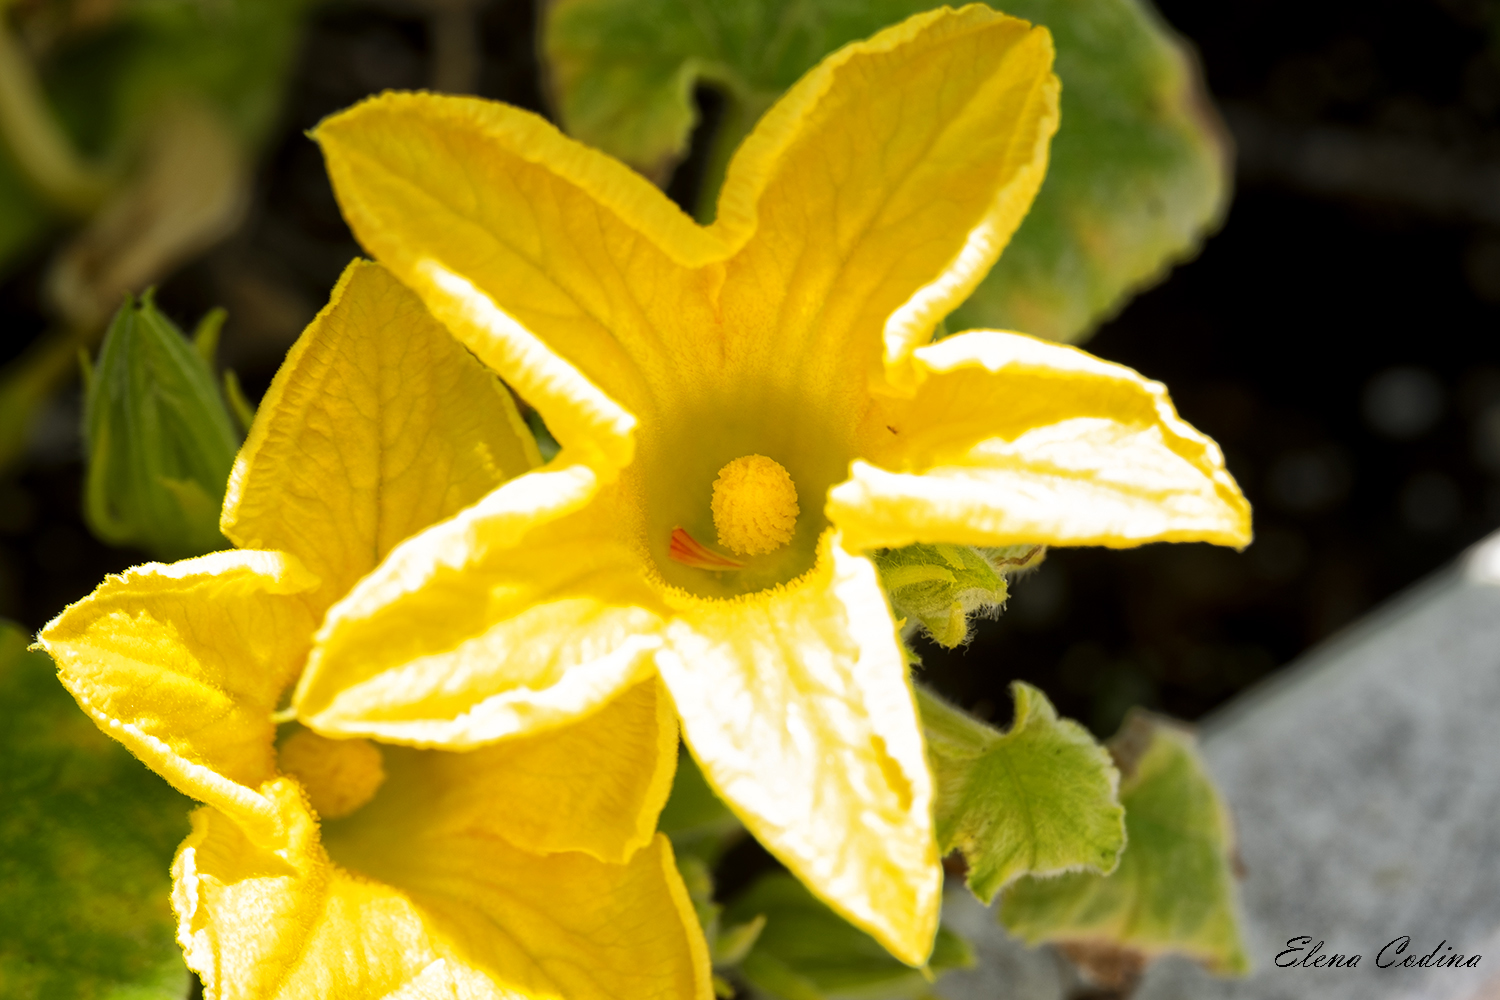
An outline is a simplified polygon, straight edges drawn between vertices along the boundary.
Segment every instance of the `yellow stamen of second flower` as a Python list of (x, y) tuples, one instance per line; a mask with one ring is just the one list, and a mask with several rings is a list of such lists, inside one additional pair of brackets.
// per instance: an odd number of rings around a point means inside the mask
[(760, 455), (749, 455), (732, 460), (721, 469), (714, 484), (711, 506), (720, 544), (740, 555), (760, 555), (774, 551), (792, 540), (799, 511), (795, 484), (787, 470), (773, 459)]
[(309, 730), (301, 730), (286, 740), (279, 749), (279, 762), (282, 770), (296, 778), (304, 786), (313, 809), (324, 819), (337, 819), (351, 814), (371, 800), (385, 779), (382, 754), (377, 746), (365, 739), (332, 740)]

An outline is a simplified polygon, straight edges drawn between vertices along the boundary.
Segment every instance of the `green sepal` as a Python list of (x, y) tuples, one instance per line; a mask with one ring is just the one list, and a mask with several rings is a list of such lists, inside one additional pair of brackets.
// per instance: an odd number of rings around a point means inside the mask
[(85, 402), (84, 429), (87, 463), (84, 508), (86, 523), (97, 536), (110, 544), (138, 546), (160, 559), (177, 559), (228, 547), (218, 528), (219, 513), (228, 479), (241, 439), (205, 358), (155, 306), (149, 291), (138, 300), (128, 300), (112, 320), (89, 384)]
[(1119, 796), (1124, 807), (1128, 842), (1117, 868), (1109, 876), (1077, 872), (1049, 879), (1024, 878), (1005, 890), (998, 912), (1006, 929), (1032, 944), (1056, 941), (1098, 969), (1138, 968), (1158, 954), (1186, 954), (1219, 974), (1242, 974), (1250, 970), (1240, 928), (1233, 863), (1234, 849), (1232, 823), (1188, 732), (1175, 724), (1135, 709), (1109, 745), (1123, 773)]
[(915, 969), (894, 958), (871, 937), (841, 918), (788, 873), (777, 872), (763, 876), (725, 910), (727, 920), (743, 922), (764, 916), (765, 926), (739, 968), (755, 988), (786, 1000), (900, 1000), (928, 995), (933, 977), (948, 969), (972, 967), (975, 958), (967, 942), (946, 928), (940, 928), (926, 969)]
[(194, 349), (210, 369), (214, 367), (222, 330), (229, 313), (222, 307), (215, 307), (203, 316), (195, 327), (191, 338)]
[(898, 618), (910, 619), (925, 629), (939, 645), (952, 649), (968, 639), (971, 616), (997, 613), (1009, 594), (1005, 574), (1040, 560), (1041, 547), (1031, 546), (989, 550), (964, 545), (918, 544), (879, 552), (875, 560), (880, 579)]
[(527, 407), (524, 412), (524, 418), (527, 425), (536, 440), (538, 451), (544, 463), (549, 462), (560, 452), (560, 445), (553, 436), (538, 412), (534, 408)]
[[(1015, 329), (1058, 340), (1079, 341), (1137, 290), (1159, 280), (1171, 265), (1195, 254), (1204, 236), (1220, 224), (1229, 199), (1231, 162), (1228, 142), (1189, 51), (1145, 0), (1009, 0), (998, 8), (1049, 28), (1056, 46), (1055, 70), (1062, 84), (1061, 126), (1051, 145), (1049, 172), (1032, 208), (988, 277), (952, 317), (953, 328)], [(928, 0), (751, 0), (713, 5), (680, 0), (554, 0), (544, 7), (543, 58), (561, 121), (570, 134), (619, 158), (663, 183), (685, 154), (698, 119), (693, 92), (699, 84), (719, 91), (725, 102), (700, 185), (696, 215), (709, 220), (730, 153), (774, 100), (827, 53), (938, 4)]]
[(1040, 690), (1018, 681), (1011, 686), (1015, 707), (1013, 726), (1004, 733), (950, 706), (926, 689), (917, 689), (929, 763), (934, 776), (936, 833), (941, 852), (961, 851), (968, 865), (967, 886), (986, 905), (1000, 889), (1022, 875), (1048, 876), (1084, 869), (1104, 874), (1115, 869), (1126, 843), (1125, 813), (1118, 796), (1119, 774), (1107, 751), (1079, 724), (1060, 717)]
[(184, 1000), (191, 980), (175, 940), (176, 923), (171, 910), (169, 870), (175, 847), (187, 835), (191, 803), (97, 729), (62, 687), (46, 654), (27, 652), (25, 634), (12, 623), (0, 622), (0, 821), (0, 993), (7, 997), (90, 997), (102, 1000)]
[(247, 434), (254, 421), (257, 407), (250, 402), (243, 389), (236, 373), (231, 369), (225, 369), (222, 378), (222, 386), (225, 399), (235, 419), (241, 434)]

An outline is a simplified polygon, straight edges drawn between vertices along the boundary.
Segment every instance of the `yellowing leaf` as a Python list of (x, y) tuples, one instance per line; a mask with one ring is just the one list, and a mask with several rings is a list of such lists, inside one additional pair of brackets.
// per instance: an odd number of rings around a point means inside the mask
[(1112, 871), (1125, 845), (1124, 813), (1117, 795), (1119, 776), (1106, 751), (1077, 723), (1059, 718), (1043, 693), (1019, 681), (1011, 685), (1016, 708), (1010, 731), (1001, 733), (951, 707), (924, 690), (918, 694), (936, 788), (935, 813), (940, 850), (961, 850), (968, 862), (968, 887), (986, 904), (1007, 884), (1021, 875), (1048, 876), (1085, 869), (1101, 873)]
[(229, 550), (169, 565), (147, 564), (106, 579), (89, 597), (70, 606), (41, 632), (38, 643), (56, 660), (62, 682), (96, 723), (184, 793), (234, 813), (260, 816), (262, 823), (275, 823), (272, 809), (254, 789), (274, 776), (272, 715), (282, 692), (302, 666), (315, 624), (306, 597), (318, 581), (292, 558), (275, 552)]
[[(1217, 226), (1229, 195), (1229, 152), (1190, 55), (1145, 0), (1011, 0), (1004, 11), (1049, 28), (1057, 44), (1057, 73), (1062, 81), (1062, 120), (1047, 179), (1001, 261), (954, 317), (957, 324), (1018, 329), (1055, 339), (1078, 340), (1137, 287), (1154, 282), (1169, 265), (1193, 253), (1205, 232)], [(703, 6), (687, 0), (555, 0), (547, 8), (542, 41), (561, 119), (569, 132), (664, 182), (686, 150), (697, 117), (693, 102), (694, 86), (709, 86), (724, 95), (725, 108), (703, 181), (699, 215), (709, 217), (729, 152), (765, 109), (818, 61), (840, 47), (933, 6), (930, 0), (870, 0), (866, 2), (761, 0)]]
[(1231, 197), (1233, 150), (1226, 128), (1216, 112), (1191, 49), (1163, 20), (1149, 0), (1005, 0), (1006, 12), (1049, 27), (1058, 45), (1057, 73), (1063, 81), (1062, 124), (1054, 141), (1048, 177), (1002, 260), (950, 320), (955, 329), (978, 327), (1021, 330), (1055, 340), (1081, 342), (1137, 292), (1160, 281), (1174, 264), (1195, 256), (1203, 240), (1221, 225)]
[(1250, 507), (1227, 471), (1217, 444), (1179, 418), (1163, 386), (1125, 367), (1097, 359), (1082, 351), (1017, 334), (975, 330), (918, 349), (913, 353), (914, 393), (885, 402), (866, 420), (867, 460), (856, 460), (849, 480), (830, 491), (829, 514), (845, 531), (845, 544), (858, 549), (920, 542), (960, 542), (978, 545), (1100, 545), (1123, 548), (1151, 541), (1204, 540), (1241, 547), (1250, 541)]
[(327, 305), (289, 353), (259, 409), (259, 415), (235, 466), (224, 508), (223, 529), (242, 548), (278, 549), (294, 554), (323, 581), (317, 596), (324, 607), (343, 595), (404, 538), (472, 504), (503, 482), (541, 462), (506, 388), (427, 313), (420, 300), (378, 265), (357, 260), (349, 266)]
[(1229, 818), (1187, 732), (1136, 711), (1110, 744), (1124, 772), (1119, 795), (1124, 808), (1128, 842), (1115, 871), (1108, 875), (1073, 873), (1051, 878), (1027, 878), (1005, 890), (1000, 909), (1001, 923), (1028, 942), (1053, 941), (1082, 946), (1080, 953), (1138, 963), (1163, 953), (1183, 953), (1222, 974), (1245, 973), (1249, 967), (1240, 932), (1231, 860), (1235, 846)]
[(173, 849), (185, 832), (188, 801), (93, 726), (57, 681), (53, 665), (44, 654), (25, 652), (26, 637), (17, 626), (0, 622), (0, 813), (0, 991), (9, 997), (129, 997), (133, 1000), (183, 1000), (190, 980), (174, 939), (168, 872)]
[(684, 736), (712, 786), (764, 845), (833, 907), (910, 965), (923, 964), (937, 924), (941, 878), (930, 825), (930, 785), (905, 663), (870, 564), (826, 543), (821, 567), (789, 588), (735, 601), (700, 601), (679, 609), (656, 660), (683, 720)]

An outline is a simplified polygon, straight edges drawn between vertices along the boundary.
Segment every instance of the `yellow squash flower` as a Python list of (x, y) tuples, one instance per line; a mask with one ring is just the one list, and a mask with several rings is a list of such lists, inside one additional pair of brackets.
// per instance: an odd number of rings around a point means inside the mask
[(909, 964), (926, 961), (937, 923), (941, 874), (931, 819), (932, 784), (897, 630), (866, 551), (918, 542), (1132, 546), (1159, 540), (1249, 541), (1249, 510), (1212, 442), (1180, 420), (1160, 385), (1079, 351), (1008, 332), (969, 332), (929, 344), (937, 323), (977, 285), (1021, 220), (1042, 179), (1059, 101), (1049, 33), (979, 5), (924, 13), (824, 59), (768, 112), (731, 162), (714, 225), (702, 228), (623, 164), (568, 139), (536, 115), (481, 99), (388, 93), (328, 119), (316, 129), (340, 203), (356, 235), (479, 357), (537, 407), (563, 447), (550, 466), (509, 483), (452, 519), (405, 542), (330, 611), (293, 702), (319, 732), (461, 748), (563, 725), (659, 671), (708, 780), (764, 844), (822, 898)]
[(407, 536), (458, 511), (539, 461), (505, 388), (426, 313), (419, 300), (377, 265), (355, 263), (291, 353), (270, 389), (233, 472), (221, 527), (240, 549), (114, 575), (46, 627), (39, 640), (59, 666), (62, 681), (97, 723), (183, 792), (203, 802), (172, 867), (180, 943), (211, 1000), (518, 998), (704, 1000), (712, 995), (706, 948), (667, 841), (653, 830), (676, 764), (677, 730), (668, 699), (651, 677), (624, 688), (586, 720), (467, 753), (328, 739), (298, 725), (277, 744), (276, 706), (301, 671), (323, 612)]

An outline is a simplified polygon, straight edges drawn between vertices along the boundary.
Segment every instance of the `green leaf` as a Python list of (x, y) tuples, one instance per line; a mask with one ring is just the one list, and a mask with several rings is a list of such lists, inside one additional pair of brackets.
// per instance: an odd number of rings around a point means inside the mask
[(11, 623), (0, 623), (0, 800), (6, 804), (0, 812), (0, 982), (4, 996), (58, 1000), (179, 1000), (187, 996), (190, 977), (175, 941), (175, 922), (169, 903), (169, 869), (175, 847), (188, 831), (187, 814), (192, 804), (99, 731), (58, 682), (47, 656), (25, 651), (25, 635)]
[(1232, 861), (1234, 848), (1231, 822), (1189, 734), (1177, 726), (1135, 709), (1110, 746), (1124, 774), (1119, 794), (1126, 811), (1128, 845), (1111, 875), (1069, 874), (1051, 879), (1026, 878), (1005, 890), (999, 914), (1004, 927), (1032, 944), (1053, 940), (1075, 948), (1099, 968), (1137, 967), (1156, 955), (1171, 952), (1187, 954), (1220, 974), (1242, 974), (1250, 968), (1240, 934)]
[[(786, 1000), (880, 1000), (918, 997), (927, 994), (931, 985), (929, 976), (900, 962), (884, 950), (874, 939), (842, 919), (787, 873), (777, 872), (762, 877), (726, 909), (725, 916), (731, 921), (747, 922), (761, 915), (766, 923), (740, 969), (755, 987)], [(974, 959), (967, 942), (943, 927), (937, 938), (927, 972), (932, 973), (973, 966)]]
[[(1050, 28), (1057, 45), (1056, 71), (1063, 84), (1061, 128), (1053, 142), (1049, 173), (1034, 206), (993, 272), (951, 320), (955, 329), (992, 326), (1061, 340), (1078, 341), (1136, 290), (1160, 279), (1172, 264), (1195, 254), (1202, 238), (1221, 222), (1229, 191), (1229, 148), (1190, 54), (1145, 0), (1008, 0), (997, 8)], [(937, 4), (924, 0), (749, 0), (727, 5), (688, 0), (555, 0), (547, 8), (542, 42), (560, 117), (567, 131), (664, 182), (685, 153), (697, 118), (692, 91), (700, 83), (725, 95), (725, 113), (700, 193), (699, 219), (709, 218), (729, 154), (773, 100), (830, 51)]]
[(1011, 684), (1015, 708), (1013, 727), (1004, 734), (950, 706), (920, 687), (918, 698), (936, 790), (935, 815), (940, 850), (961, 850), (968, 862), (968, 886), (978, 899), (988, 904), (999, 890), (1021, 875), (1047, 876), (1086, 869), (1101, 873), (1113, 871), (1126, 844), (1125, 813), (1117, 794), (1119, 775), (1108, 754), (1077, 722), (1059, 718), (1044, 694), (1024, 682)]

